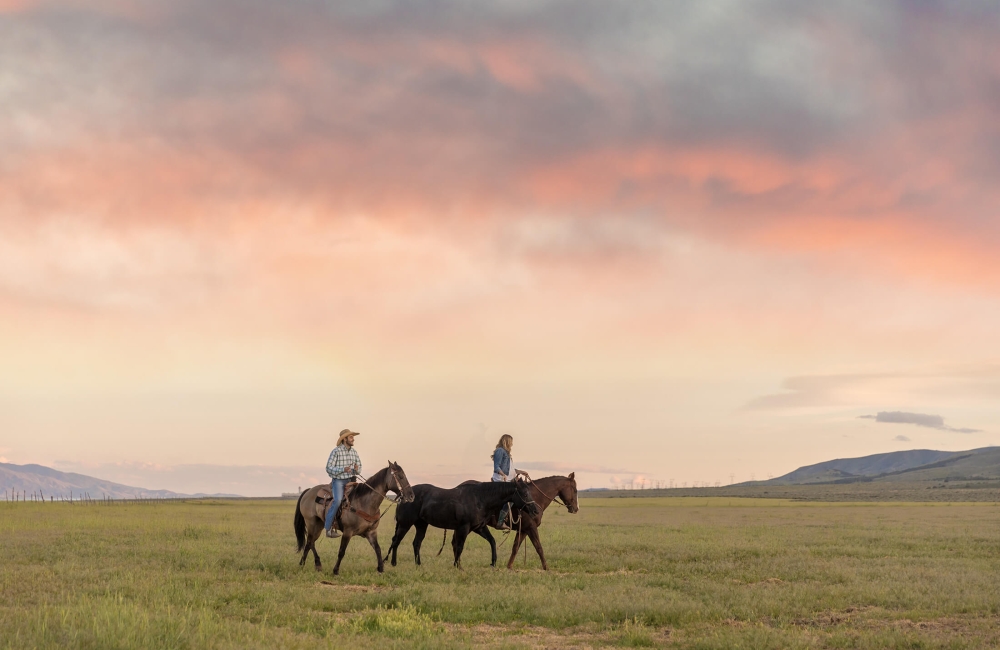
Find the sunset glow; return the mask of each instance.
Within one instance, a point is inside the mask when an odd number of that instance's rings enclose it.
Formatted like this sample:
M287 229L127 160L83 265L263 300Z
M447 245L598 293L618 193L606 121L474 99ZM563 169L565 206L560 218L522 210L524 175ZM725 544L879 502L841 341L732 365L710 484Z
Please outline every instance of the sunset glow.
M413 481L447 484L491 474L489 454L502 432L515 436L514 464L538 475L575 471L581 487L611 487L636 480L714 483L776 476L811 462L910 448L967 449L1000 443L1000 220L997 216L1000 128L1000 11L988 4L928 2L848 5L726 2L625 4L599 2L326 4L258 1L176 2L0 0L0 461L43 464L152 488L268 495L318 482L338 430L361 430L357 445L369 471L398 460ZM880 410L941 415L949 429L860 418Z

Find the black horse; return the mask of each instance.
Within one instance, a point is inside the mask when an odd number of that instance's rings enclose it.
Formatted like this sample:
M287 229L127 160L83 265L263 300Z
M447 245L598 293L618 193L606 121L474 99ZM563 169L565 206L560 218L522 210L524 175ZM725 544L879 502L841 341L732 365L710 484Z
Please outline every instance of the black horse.
M544 570L548 570L547 562L538 532L544 512L551 503L559 498L570 514L579 511L575 473L571 473L568 477L556 476L532 479L529 485L530 492L539 512L535 516L522 511L512 511L514 514L508 518L515 532L507 568L512 569L518 551L525 537L529 539L537 552ZM494 513L488 521L488 526L497 528L498 513Z
M452 541L455 567L461 568L461 555L469 532L476 532L490 543L492 552L492 566L496 565L497 558L495 541L487 526L490 519L506 503L514 503L514 508L536 515L539 511L525 482L468 482L452 489L446 489L427 484L413 486L414 501L398 504L396 511L396 528L390 548L385 559L392 557L392 566L396 565L397 548L411 527L416 527L416 535L413 543L416 563L420 564L419 550L428 526L454 530Z

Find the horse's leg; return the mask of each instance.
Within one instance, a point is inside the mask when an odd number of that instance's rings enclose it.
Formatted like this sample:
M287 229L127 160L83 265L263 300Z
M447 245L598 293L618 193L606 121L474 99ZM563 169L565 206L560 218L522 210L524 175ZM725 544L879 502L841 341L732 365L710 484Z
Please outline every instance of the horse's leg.
M472 531L487 540L491 548L491 566L495 568L497 559L496 541L487 527L483 526L483 528Z
M415 562L419 566L421 563L420 551L422 542L426 534L428 525L425 521L419 521L414 524L416 528L415 537L413 543Z
M516 558L516 556L525 536L526 531L522 530L515 531L515 537L512 543L512 548L510 557L507 566L508 569L512 569Z
M367 532L365 536L375 551L377 562L377 569L378 573L384 573L384 561L382 557L379 543L377 537L377 530L373 529Z
M303 551L302 556L300 560L300 566L304 566L306 560L311 549L312 543L307 537L306 543L303 546Z
M326 530L322 526L318 531L311 535L310 544L314 558L315 569L318 572L322 571L322 564L316 549L316 542L320 535Z
M470 531L468 525L454 530L452 543L454 552L455 560L453 565L462 570L461 561L461 557L466 539Z
M394 533L392 538L386 555L383 561L389 561L397 544L397 536L401 527L401 523L397 521L395 525Z
M412 526L411 522L405 523L401 522L397 522L395 531L389 551L387 554L386 559L391 555L391 566L397 566L397 550L399 545Z
M339 575L339 569L343 558L346 552L347 547L352 536L346 532L344 532L340 546L338 558L333 571L334 576Z
M529 525L527 529L527 534L540 558L543 570L548 570L543 549L538 532L538 528L535 526Z

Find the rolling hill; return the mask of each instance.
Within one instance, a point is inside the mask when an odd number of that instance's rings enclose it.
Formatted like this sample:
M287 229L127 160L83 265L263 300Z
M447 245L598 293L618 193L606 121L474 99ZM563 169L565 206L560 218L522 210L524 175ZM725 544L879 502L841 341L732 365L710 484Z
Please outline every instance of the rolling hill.
M838 459L801 467L785 475L766 481L757 481L751 485L777 485L837 484L878 481L905 481L980 480L1000 479L1000 447L988 447L958 452L950 452L930 450L912 450L879 454L858 458Z
M33 464L23 465L0 463L0 490L6 490L10 493L17 492L25 492L29 495L38 491L47 499L52 496L57 499L70 497L79 498L81 494L89 493L91 498L100 499L105 496L116 499L149 498L176 498L210 496L239 496L237 495L211 495L199 494L191 495L173 492L168 490L153 490L120 484L80 474L63 472L48 467Z

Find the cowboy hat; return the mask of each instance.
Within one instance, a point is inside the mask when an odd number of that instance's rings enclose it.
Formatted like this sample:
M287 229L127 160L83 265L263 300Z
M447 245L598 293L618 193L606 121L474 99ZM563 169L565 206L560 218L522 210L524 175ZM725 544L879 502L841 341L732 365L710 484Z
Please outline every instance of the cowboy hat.
M350 436L354 436L361 435L357 432L352 431L349 429L345 429L340 432L337 441L337 447L344 441L344 439Z

